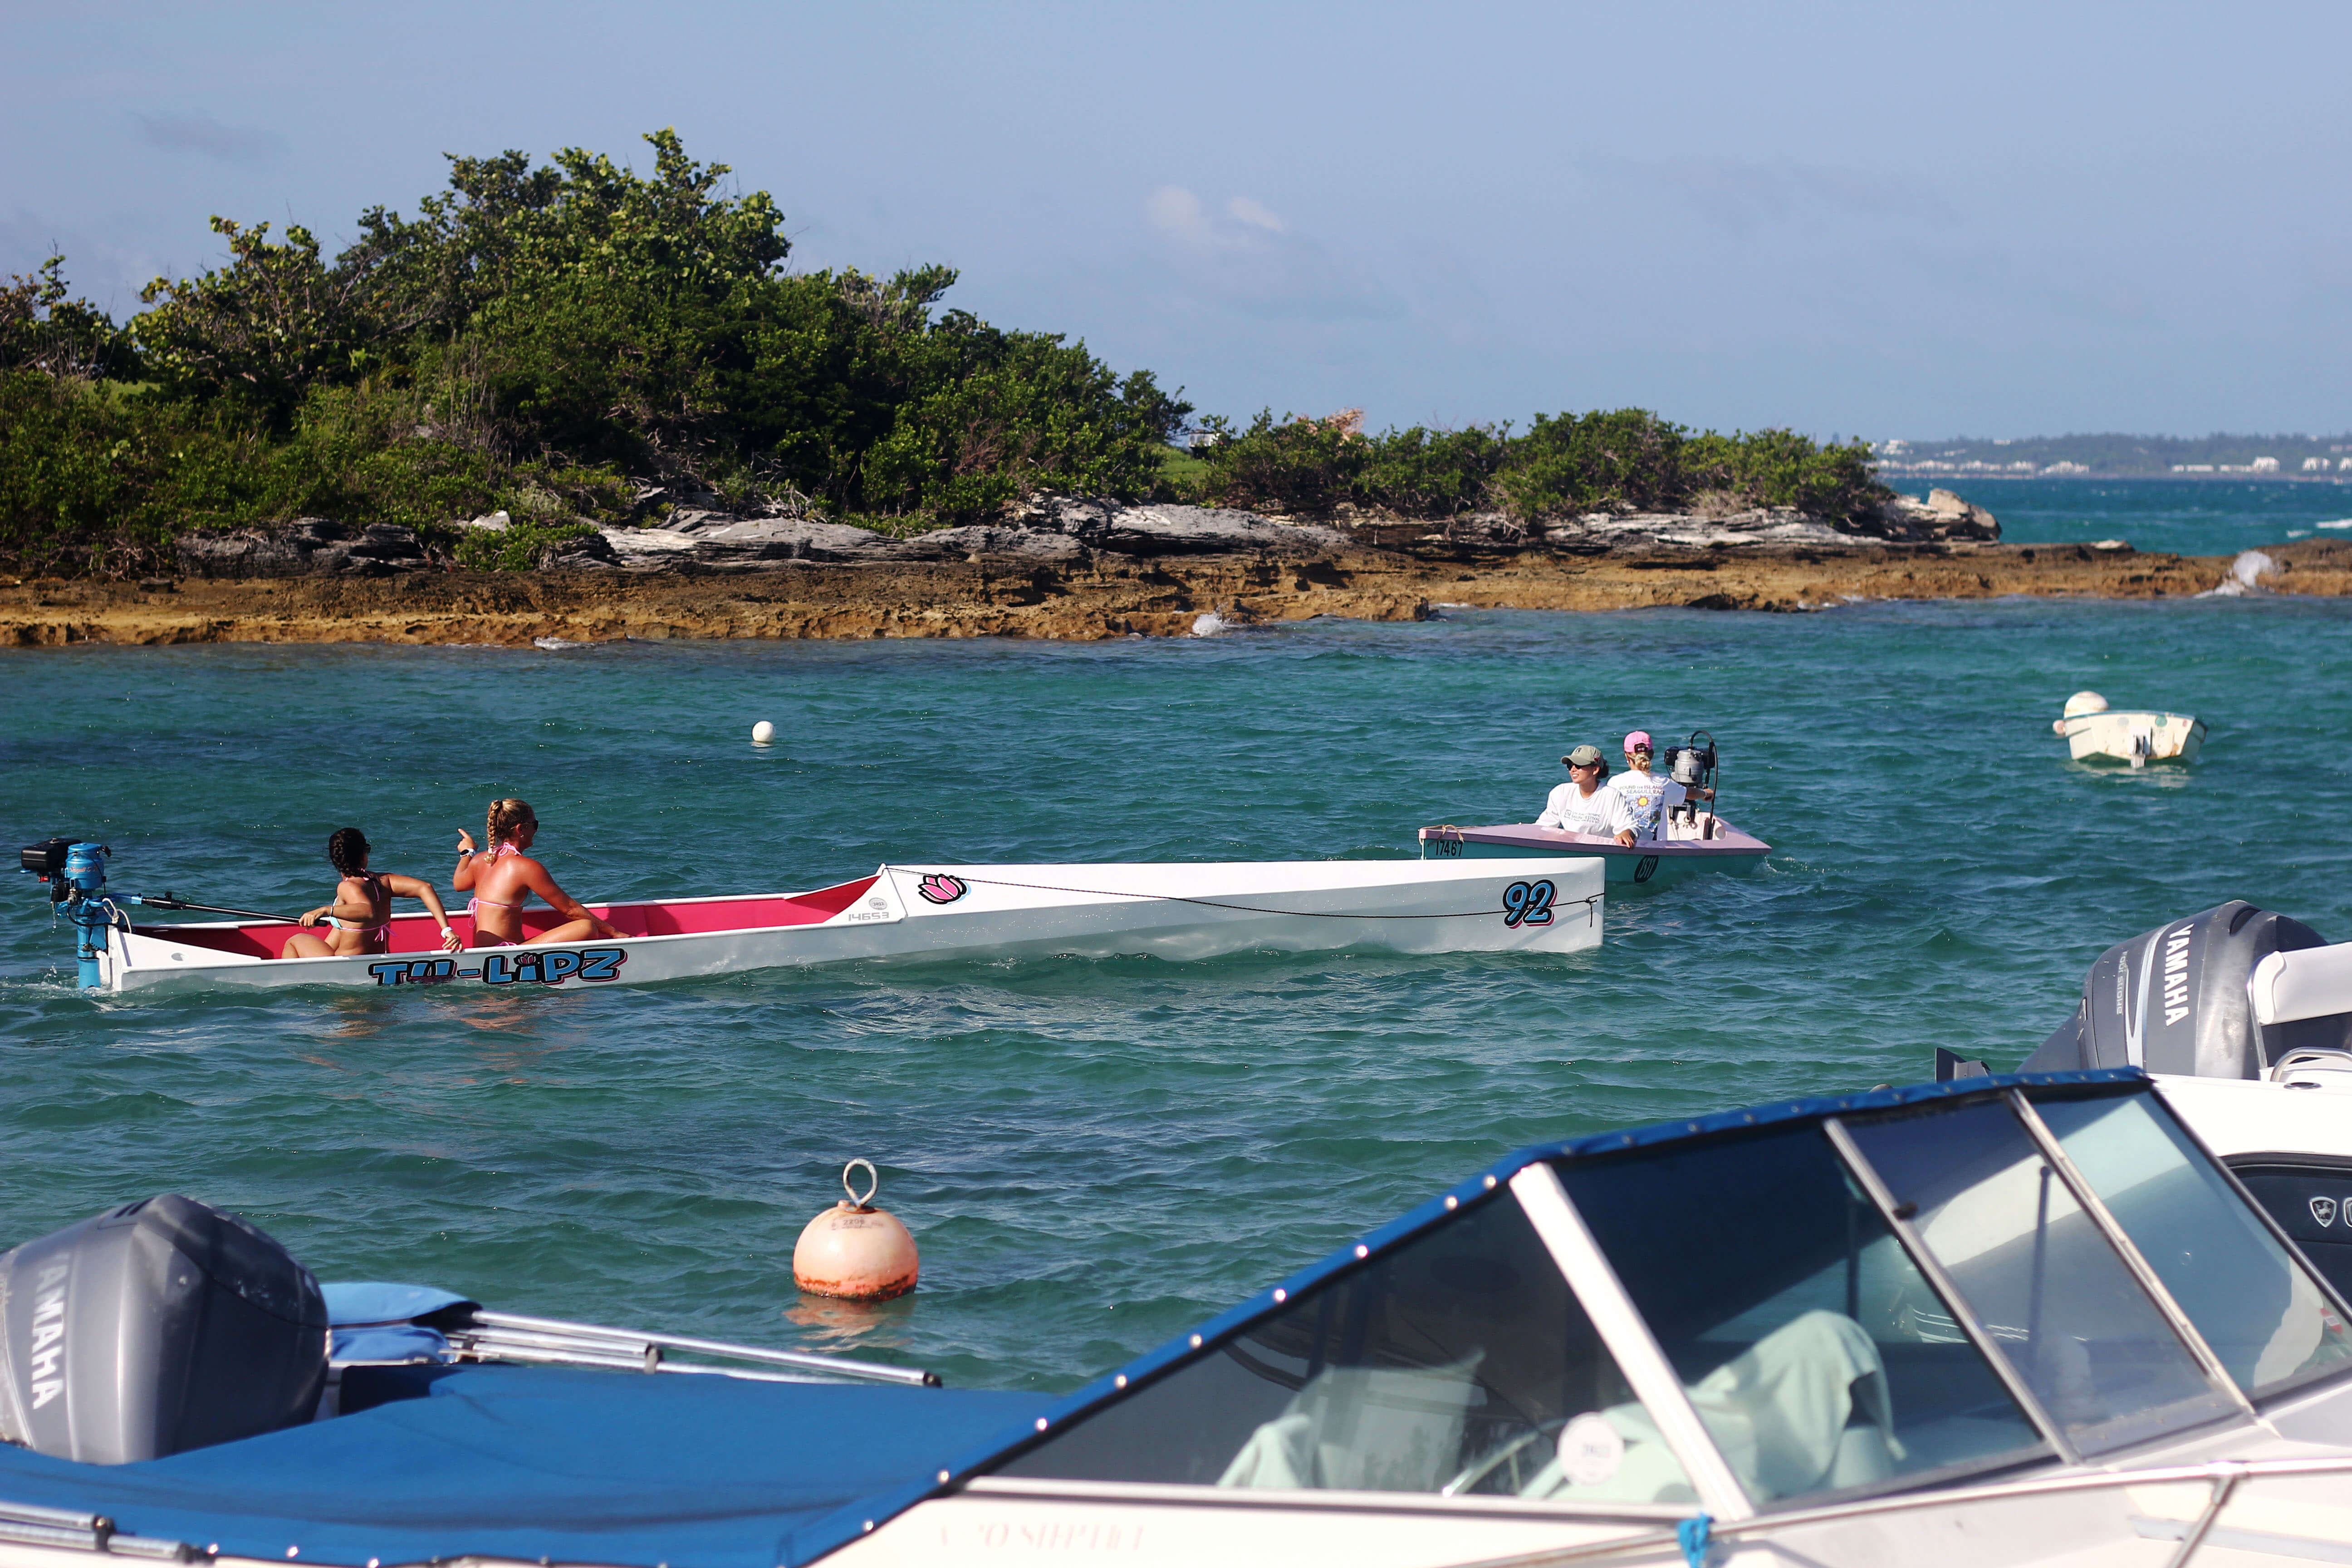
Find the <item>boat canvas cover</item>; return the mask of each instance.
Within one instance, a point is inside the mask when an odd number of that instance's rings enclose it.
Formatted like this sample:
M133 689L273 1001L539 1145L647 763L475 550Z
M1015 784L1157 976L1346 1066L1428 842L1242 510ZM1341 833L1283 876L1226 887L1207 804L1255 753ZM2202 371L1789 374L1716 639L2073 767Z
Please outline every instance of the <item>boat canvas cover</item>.
M165 1458L111 1467L83 1464L0 1445L0 1517L11 1502L110 1516L120 1531L250 1558L353 1564L427 1563L467 1556L682 1568L773 1568L819 1557L934 1490L937 1474L1001 1447L1053 1401L1046 1395L662 1375L543 1367L388 1368L423 1396L397 1398L328 1420Z

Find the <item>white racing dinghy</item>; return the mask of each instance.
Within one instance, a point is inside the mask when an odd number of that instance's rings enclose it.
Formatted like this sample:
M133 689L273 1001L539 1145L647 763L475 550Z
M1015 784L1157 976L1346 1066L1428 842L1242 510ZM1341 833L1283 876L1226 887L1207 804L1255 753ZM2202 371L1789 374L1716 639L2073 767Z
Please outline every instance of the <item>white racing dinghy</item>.
M386 954L290 959L278 956L297 926L266 918L197 924L138 924L105 892L102 847L56 840L24 850L26 870L39 858L58 910L81 933L83 985L121 993L231 986L594 986L855 960L952 960L1007 956L1155 956L1188 961L1239 952L1357 950L1420 954L1516 952L1571 952L1599 945L1604 874L1598 859L1486 860L1454 866L1412 860L961 866L884 864L872 875L809 892L587 904L623 934L616 939L441 952L439 929L424 914L394 918ZM525 934L551 928L559 917L537 906L522 913ZM455 913L451 926L470 944L471 918Z
M2145 1074L2129 1068L1969 1079L1764 1106L1525 1148L1068 1396L931 1388L919 1372L486 1311L451 1292L388 1285L326 1287L243 1221L180 1196L125 1205L0 1258L0 1568L89 1568L100 1556L240 1568L488 1563L699 1568L919 1568L1114 1560L1141 1568L1595 1564L1850 1568L2115 1568L2346 1560L2352 1539L2352 1311L2187 1133Z

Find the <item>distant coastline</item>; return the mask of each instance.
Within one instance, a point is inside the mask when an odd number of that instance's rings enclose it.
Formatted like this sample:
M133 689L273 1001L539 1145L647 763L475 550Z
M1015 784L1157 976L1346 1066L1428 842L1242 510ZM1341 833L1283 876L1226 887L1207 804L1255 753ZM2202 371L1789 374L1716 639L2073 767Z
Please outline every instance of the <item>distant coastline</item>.
M1870 445L1881 479L2200 479L2352 483L2352 434L2330 436L2220 434L2194 438L2117 434L2073 434L2018 438L1885 439Z
M2306 473L2232 466L2185 465L2162 473L2095 468L2088 466L2060 463L2031 470L2011 468L1890 464L1883 461L1877 464L1876 474L1885 481L1945 481L1961 478L1970 482L2061 479L2157 481L2242 481L2314 485L2352 486L2352 473Z

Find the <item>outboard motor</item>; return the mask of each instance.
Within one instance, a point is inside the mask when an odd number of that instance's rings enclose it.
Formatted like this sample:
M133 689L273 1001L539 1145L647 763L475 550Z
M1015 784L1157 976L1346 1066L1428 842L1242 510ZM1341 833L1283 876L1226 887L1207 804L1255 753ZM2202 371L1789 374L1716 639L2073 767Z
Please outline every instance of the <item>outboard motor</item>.
M2262 1026L2255 1017L2248 984L2257 964L2272 953L2326 946L2323 937L2302 922L2238 900L2140 933L2105 952L2089 971L2074 1016L2053 1034L2022 1065L2023 1071L2057 1071L2131 1065L2154 1072L2258 1079L2291 1048L2345 1046L2347 1018L2337 1016Z
M20 868L48 884L54 913L77 928L78 983L84 988L98 988L103 984L100 960L108 940L105 933L112 925L128 923L103 890L106 880L104 862L112 851L103 844L73 841L58 837L20 849Z
M329 1317L319 1284L282 1247L249 1222L185 1196L168 1194L121 1205L0 1257L0 1438L56 1457L104 1465L143 1460L269 1432L310 1419L318 1405L328 1367Z
M1661 761L1670 779L1685 789L1685 800L1667 809L1669 817L1690 823L1701 809L1711 809L1715 798L1718 758L1715 739L1706 731L1694 731L1684 745L1665 747ZM1703 808L1698 803L1703 800L1709 804Z

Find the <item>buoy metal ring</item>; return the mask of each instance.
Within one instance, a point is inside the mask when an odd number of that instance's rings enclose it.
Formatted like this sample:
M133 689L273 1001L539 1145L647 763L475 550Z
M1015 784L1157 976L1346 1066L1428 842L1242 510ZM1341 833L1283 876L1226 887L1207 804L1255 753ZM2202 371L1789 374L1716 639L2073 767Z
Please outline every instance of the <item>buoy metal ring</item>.
M845 1165L842 1177L844 1189L847 1198L847 1205L861 1211L870 1206L872 1198L878 1190L878 1173L870 1161L859 1156ZM852 1183L852 1173L862 1166L868 1176L868 1185L863 1197L857 1194Z

